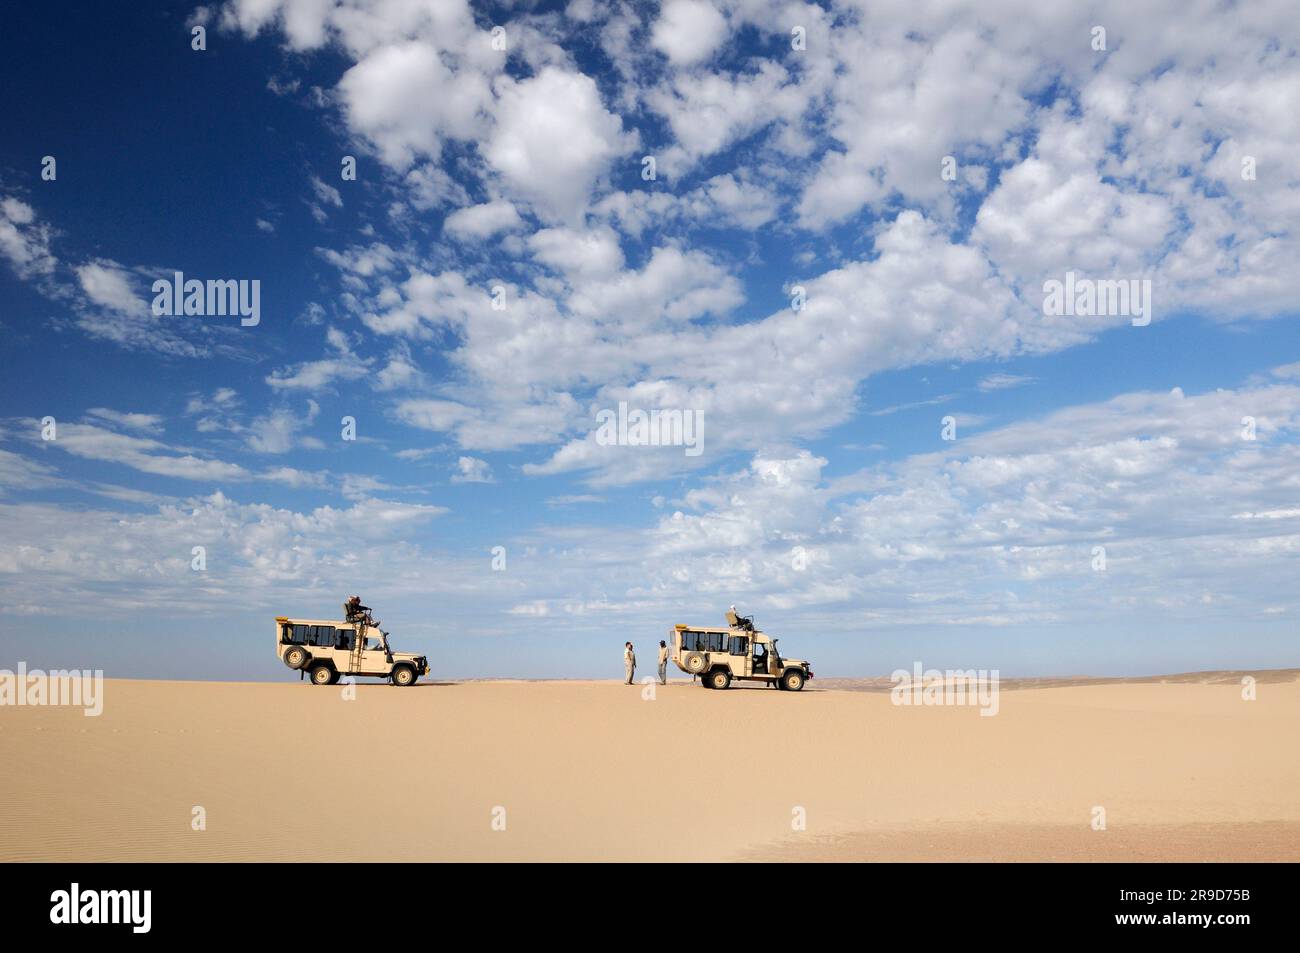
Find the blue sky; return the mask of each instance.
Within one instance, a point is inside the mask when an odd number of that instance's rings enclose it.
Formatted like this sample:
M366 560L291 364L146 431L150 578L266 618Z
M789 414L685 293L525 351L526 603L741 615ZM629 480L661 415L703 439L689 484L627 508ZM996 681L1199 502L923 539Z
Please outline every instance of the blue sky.
M999 668L1006 674L1121 673L1295 665L1300 504L1300 337L1297 333L1300 73L1294 15L1285 3L1255 3L1248 14L1211 5L1098 3L1051 11L1032 4L722 2L501 4L383 0L240 0L210 5L41 4L18 13L0 43L6 101L0 143L0 327L6 353L0 438L0 665L100 667L111 675L277 679L273 615L331 616L353 591L374 606L399 647L428 653L440 676L616 676L623 640L649 648L675 622L715 623L734 601L824 674L871 674L924 665ZM259 281L261 320L152 314L152 284L180 270L189 278ZM699 415L703 450L601 444L596 414L619 405ZM1046 315L1043 286L1070 273L1091 281L1150 281L1153 321L1126 313Z

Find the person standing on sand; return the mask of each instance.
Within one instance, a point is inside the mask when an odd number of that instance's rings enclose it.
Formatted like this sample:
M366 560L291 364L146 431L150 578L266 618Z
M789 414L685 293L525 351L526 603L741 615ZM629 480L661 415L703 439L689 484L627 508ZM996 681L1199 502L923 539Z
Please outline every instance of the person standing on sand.
M666 645L666 641L661 640L659 644L658 663L658 675L661 684L666 685L666 675L669 656L669 650Z
M626 679L626 684L632 685L636 666L636 659L632 643L628 640L625 644L624 656Z

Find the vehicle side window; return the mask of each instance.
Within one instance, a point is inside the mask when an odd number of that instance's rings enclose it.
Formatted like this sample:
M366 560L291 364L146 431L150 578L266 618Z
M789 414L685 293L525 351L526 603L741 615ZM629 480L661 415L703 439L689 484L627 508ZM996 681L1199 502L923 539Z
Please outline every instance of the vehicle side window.
M315 646L333 648L335 641L335 631L333 626L315 626L314 641Z
M746 654L748 638L744 636L734 636L730 638L729 653L734 656L742 656Z
M719 632L709 633L709 647L711 652L722 652L726 651L726 634Z
M311 640L311 626L300 624L294 624L292 628L293 632L291 641L295 644L310 644Z

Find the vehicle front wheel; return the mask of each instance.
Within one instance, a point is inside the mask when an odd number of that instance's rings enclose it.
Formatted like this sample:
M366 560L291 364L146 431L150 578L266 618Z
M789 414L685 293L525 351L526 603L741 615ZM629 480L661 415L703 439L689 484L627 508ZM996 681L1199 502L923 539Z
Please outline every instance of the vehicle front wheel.
M717 690L724 690L729 687L731 680L731 673L723 668L712 672L706 677L706 682L710 688Z
M784 690L791 691L799 691L804 687L805 677L802 671L795 669L784 672L781 681L781 686Z
M397 667L393 670L392 677L393 684L402 687L413 685L417 681L417 676L414 670L408 666L402 665Z
M327 665L321 664L312 668L310 674L313 684L324 686L332 684L335 677L334 671Z

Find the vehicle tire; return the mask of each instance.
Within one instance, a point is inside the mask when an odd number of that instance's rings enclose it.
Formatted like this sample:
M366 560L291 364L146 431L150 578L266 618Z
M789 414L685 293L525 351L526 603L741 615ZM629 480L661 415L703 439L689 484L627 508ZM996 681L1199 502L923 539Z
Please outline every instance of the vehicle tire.
M323 686L332 684L337 675L330 665L323 664L319 664L312 667L309 673L313 684Z
M395 686L405 687L415 684L418 676L413 668L407 665L397 665L392 672L392 681Z
M694 675L703 674L707 668L708 662L707 656L699 652L688 652L683 659L683 668L689 673Z
M706 682L710 688L717 690L723 690L728 689L732 678L730 671L723 669L717 669L706 675Z
M298 670L304 667L310 660L311 656L304 647L295 645L286 650L283 656L283 660L287 667L293 670Z
M804 686L806 678L802 670L796 669L788 669L781 677L781 688L788 691L800 691Z
M330 680L328 684L333 685L337 684L341 681L342 675L336 670L332 670L332 675Z

